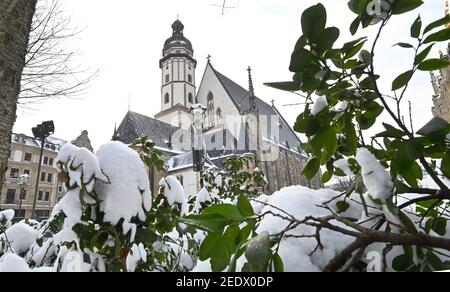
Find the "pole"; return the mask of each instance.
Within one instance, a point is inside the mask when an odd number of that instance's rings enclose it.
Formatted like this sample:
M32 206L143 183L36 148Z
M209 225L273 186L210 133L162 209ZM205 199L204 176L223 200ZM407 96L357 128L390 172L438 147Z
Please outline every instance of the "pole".
M41 171L43 155L45 143L45 139L43 136L41 139L42 144L41 146L40 157L38 167L38 171L36 181L35 193L33 202L33 206L32 210L31 219L35 219L36 207L38 192L40 176L41 176Z
M22 201L24 190L25 189L22 185L21 188L19 196L19 202L18 217L17 215L18 222L19 222L21 218L20 213L21 215L22 205Z

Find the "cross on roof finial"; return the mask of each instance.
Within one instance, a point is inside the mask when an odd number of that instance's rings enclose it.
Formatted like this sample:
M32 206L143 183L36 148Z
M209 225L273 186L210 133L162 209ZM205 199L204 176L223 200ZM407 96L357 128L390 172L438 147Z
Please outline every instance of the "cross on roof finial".
M210 62L212 57L210 54L208 54L207 59L208 62Z
M271 101L272 107L275 107L275 101L273 98Z

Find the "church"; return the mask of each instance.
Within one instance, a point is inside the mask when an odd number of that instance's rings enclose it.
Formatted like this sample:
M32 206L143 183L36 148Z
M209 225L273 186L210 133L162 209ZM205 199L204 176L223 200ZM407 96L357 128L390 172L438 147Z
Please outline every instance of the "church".
M152 118L144 115L129 111L119 126L114 132L113 139L130 145L139 138L147 137L155 143L157 149L163 152L165 156L169 175L177 177L183 185L187 194L194 194L200 191L200 174L193 169L192 132L193 116L190 109L194 106L201 106L204 110L202 136L205 153L206 167L220 168L223 161L239 155L250 154L254 157L252 164L248 166L250 171L257 168L265 172L268 184L262 192L271 194L286 186L301 185L313 188L321 188L320 176L308 181L300 174L310 157L300 148L301 143L299 138L274 105L270 105L257 97L254 91L251 69L247 70L249 82L247 90L216 70L209 58L198 88L196 76L197 62L194 57L193 44L184 36L184 24L178 19L172 25L172 36L166 40L159 65L162 74L161 83L161 111ZM154 169L149 169L149 175L152 191L157 192L159 180L164 176Z

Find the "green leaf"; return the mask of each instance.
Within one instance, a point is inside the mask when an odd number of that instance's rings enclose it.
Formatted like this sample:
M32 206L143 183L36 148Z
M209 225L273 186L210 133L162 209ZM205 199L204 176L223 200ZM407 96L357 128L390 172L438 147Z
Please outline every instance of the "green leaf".
M350 27L350 31L352 35L355 35L357 32L361 23L361 20L359 16L352 22L352 23Z
M385 128L387 133L389 134L388 137L397 138L401 138L405 136L406 136L406 132L405 134L403 131L396 128L386 123L383 123L384 128Z
M273 256L273 261L274 269L276 273L284 273L284 265L282 260L279 254L277 253L276 252Z
M450 131L450 124L446 121L441 118L437 117L435 117L421 129L417 132L418 135L425 136L433 138L438 138L445 137Z
M394 270L398 272L405 272L414 264L409 256L404 254L395 258L392 263L393 267Z
M302 173L308 180L310 180L314 178L318 172L320 168L320 159L316 157L312 158L311 158L306 165Z
M422 156L423 148L420 142L416 140L409 140L405 142L406 152L408 156L411 160L416 160L420 158Z
M206 214L192 215L184 218L180 218L179 221L189 225L193 225L200 229L210 232L218 232L224 229L228 224L232 223L232 220L227 219L220 215L215 213L204 213Z
M402 88L408 84L411 79L413 75L413 71L411 70L408 71L404 73L403 73L396 78L393 82L392 87L392 91L398 90L398 89Z
M213 233L209 233L208 235L202 243L199 250L199 258L201 261L205 261L211 258L214 254L217 247L220 243L222 239L222 233L220 232L215 232Z
M272 252L271 251L271 247L270 236L268 232L263 232L256 237L250 240L247 244L246 253L245 251L245 256L253 272L266 272L267 268Z
M335 127L330 127L326 135L327 137L324 145L324 149L327 154L330 155L330 156L335 154L337 150L338 144Z
M293 53L291 58L291 62L289 70L292 72L303 72L311 63L313 59L313 56L309 50L302 48L298 49L296 49Z
M214 205L210 207L205 209L203 212L205 214L217 214L225 218L239 221L244 219L242 215L237 206L229 204L221 204L219 205Z
M425 60L425 59L429 54L431 50L434 45L435 44L432 44L430 45L416 56L415 61L415 65L419 64Z
M238 199L238 201L237 205L240 212L244 217L251 217L255 215L253 208L250 202L246 196L241 194Z
M406 13L410 11L414 10L421 6L424 2L421 0L397 0L393 2L392 13L397 15L400 14Z
M443 158L441 164L441 169L444 175L448 178L450 178L450 150L448 150L447 149L444 160Z
M342 201L336 203L337 211L338 209L339 213L345 213L350 207L350 206L347 202L343 201Z
M438 27L448 25L446 24L450 23L450 16L448 15L446 15L446 16L430 24L425 28L424 33L425 34L434 29Z
M399 213L399 217L404 226L405 226L410 233L418 233L418 231L415 224L412 221L406 214L400 211Z
M428 59L430 60L423 61L423 62L419 64L418 69L422 71L430 71L439 70L439 69L448 67L450 64L450 63L448 60L444 59Z
M322 176L321 182L324 184L328 183L332 178L333 177L333 173L332 173L328 171L326 171Z
M302 27L303 32L309 39L314 40L319 36L325 28L327 19L327 13L325 7L320 3L316 5L309 8L304 11L301 19Z
M393 46L398 46L404 48L414 48L411 44L407 43L406 43L400 42L402 43L398 43Z
M323 53L331 49L336 41L338 40L340 33L339 29L335 27L329 27L324 30L321 34L319 38L318 45L319 50Z
M450 39L450 28L446 28L442 30L430 35L426 38L425 39L423 43L425 44L433 42L441 42L446 41Z
M411 27L411 37L416 38L416 39L420 37L420 35L422 27L422 20L420 15L419 15Z
M270 87L281 90L291 92L295 92L300 90L300 83L293 81L288 81L286 82L278 82L264 83L264 85Z

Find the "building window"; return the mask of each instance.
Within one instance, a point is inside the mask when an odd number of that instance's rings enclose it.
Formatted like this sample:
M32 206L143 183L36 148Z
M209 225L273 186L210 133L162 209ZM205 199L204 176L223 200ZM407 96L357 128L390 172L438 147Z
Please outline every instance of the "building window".
M42 201L43 199L43 193L44 192L40 191L38 193L38 201Z
M209 92L207 98L207 114L209 121L209 125L210 127L214 127L214 118L215 114L214 105L214 96L212 92Z
M194 102L193 95L194 94L190 93L188 95L188 102L191 104L195 103Z
M45 201L48 202L50 201L50 192L46 192L45 195Z
M29 179L31 177L30 174L31 174L30 170L24 170L24 175L28 175Z
M189 74L188 77L188 82L191 83L193 82L193 78L192 75Z
M170 103L170 97L168 93L166 93L164 97L164 103L166 104Z
M217 123L219 124L223 124L222 123L223 114L221 108L218 108L216 112L217 119Z
M18 179L20 175L20 170L15 168L12 168L10 172L10 178L13 179Z
M58 193L63 193L64 190L62 185L59 185L58 188Z
M40 180L41 182L45 182L46 177L46 173L44 172L42 172L41 175Z
M49 173L47 178L47 182L49 183L52 183L53 181L53 174Z
M48 164L49 166L53 166L54 162L54 159L53 158L49 158L49 163Z
M43 160L43 164L46 165L48 165L48 159L49 159L46 155Z
M29 162L33 161L32 160L32 154L30 153L25 153L24 161Z
M165 77L165 82L168 83L170 82L170 76L168 73Z
M15 189L9 189L7 190L6 199L6 204L13 204L15 203L16 191Z

